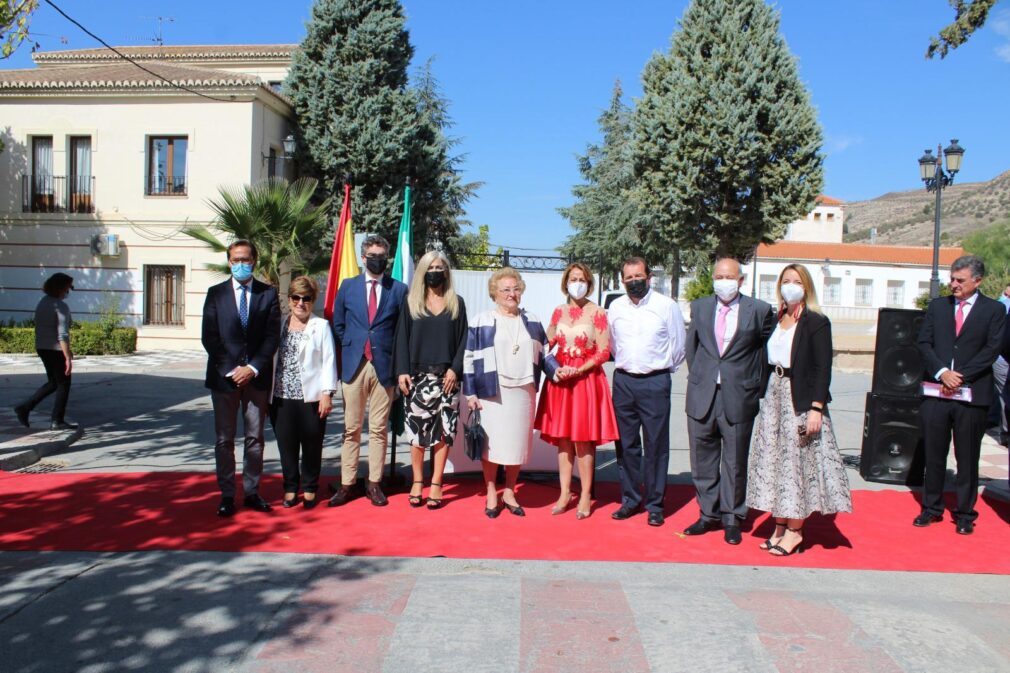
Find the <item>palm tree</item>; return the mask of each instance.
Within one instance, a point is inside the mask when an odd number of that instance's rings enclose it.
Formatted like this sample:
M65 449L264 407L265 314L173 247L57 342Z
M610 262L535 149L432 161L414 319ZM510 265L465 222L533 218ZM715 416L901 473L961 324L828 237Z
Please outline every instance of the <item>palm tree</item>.
M229 240L245 239L254 243L258 251L258 270L265 280L284 292L292 274L316 275L328 269L329 254L321 241L328 227L331 200L327 199L318 205L311 204L318 185L315 178L300 178L290 183L280 177L257 184L244 186L240 192L219 188L220 199L208 201L215 214L212 227L228 235ZM184 233L205 243L218 252L225 252L229 244L221 241L207 226L185 227ZM227 264L207 264L210 269L225 274L231 273Z

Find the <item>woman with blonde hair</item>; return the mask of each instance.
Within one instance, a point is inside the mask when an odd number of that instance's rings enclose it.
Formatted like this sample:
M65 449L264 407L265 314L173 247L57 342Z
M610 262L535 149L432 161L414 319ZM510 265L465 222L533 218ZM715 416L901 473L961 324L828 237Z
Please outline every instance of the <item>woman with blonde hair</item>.
M778 323L768 342L768 362L772 370L768 387L757 419L749 459L746 503L750 508L770 512L775 519L775 533L760 546L774 556L786 556L803 550L803 523L813 511L825 514L852 511L849 486L828 411L832 358L831 322L821 311L809 271L802 264L789 264L780 274L777 287Z
M482 423L488 438L482 457L482 468L487 491L485 513L488 518L496 518L500 513L496 483L497 467L502 464L505 468L506 483L502 496L503 505L515 516L524 516L525 512L516 500L515 489L520 467L528 456L531 444L536 392L542 372L552 379L558 364L547 352L549 346L545 331L538 318L519 306L525 286L520 273L509 266L493 273L488 283L489 295L497 306L471 318L468 329L464 359L463 389L470 411L480 410Z
M419 260L407 297L401 308L394 345L394 373L404 400L406 416L406 433L411 445L413 481L408 500L411 507L420 507L426 503L428 509L436 509L442 505L442 481L449 448L454 439L458 417L459 390L458 383L463 373L463 356L467 332L467 319L464 301L454 292L449 260L441 251L429 251ZM424 452L429 446L432 452L433 470L428 499L423 498L423 466Z
M557 359L560 366L557 383L548 382L543 388L534 425L541 433L541 438L558 447L560 490L559 499L551 511L555 515L564 513L571 504L571 482L574 462L577 457L581 491L575 518L582 520L590 515L591 493L596 446L618 439L619 434L608 383L602 367L610 355L609 329L606 312L588 299L594 288L594 278L590 269L582 263L572 263L562 273L561 288L568 300L555 309L546 332L551 347L557 346Z

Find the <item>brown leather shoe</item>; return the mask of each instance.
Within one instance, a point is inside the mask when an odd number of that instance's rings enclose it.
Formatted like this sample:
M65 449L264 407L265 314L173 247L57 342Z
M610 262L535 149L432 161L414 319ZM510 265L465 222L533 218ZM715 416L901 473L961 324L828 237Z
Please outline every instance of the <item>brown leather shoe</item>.
M368 498L374 506L386 506L389 502L383 493L378 482L373 482L369 481L366 490L366 494Z
M335 507L343 505L352 498L351 487L343 485L341 485L335 492L333 496L329 499L328 504L329 507Z

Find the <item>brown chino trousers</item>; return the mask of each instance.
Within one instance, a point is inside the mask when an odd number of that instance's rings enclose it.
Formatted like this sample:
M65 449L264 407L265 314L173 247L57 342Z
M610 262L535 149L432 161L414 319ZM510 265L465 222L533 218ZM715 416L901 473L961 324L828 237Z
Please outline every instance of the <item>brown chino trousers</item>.
M369 470L368 479L371 483L381 481L388 440L388 420L394 393L393 387L382 387L371 362L366 360L350 383L342 383L345 428L341 457L342 474L341 481L343 486L352 486L357 478L361 436L366 408L368 413L369 425L368 464Z

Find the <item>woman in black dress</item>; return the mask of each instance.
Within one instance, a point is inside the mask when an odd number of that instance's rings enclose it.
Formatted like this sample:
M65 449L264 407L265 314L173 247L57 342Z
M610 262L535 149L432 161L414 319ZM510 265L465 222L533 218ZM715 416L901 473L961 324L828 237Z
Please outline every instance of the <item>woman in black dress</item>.
M413 480L409 498L410 506L419 507L427 503L428 509L436 509L442 505L442 479L450 445L454 440L459 411L459 382L462 375L464 350L467 331L467 320L464 302L453 289L449 260L441 251L430 251L420 259L398 322L394 350L394 369L400 390L405 397L406 433L411 445ZM433 472L428 499L423 498L423 466L424 450L431 447L433 458Z

